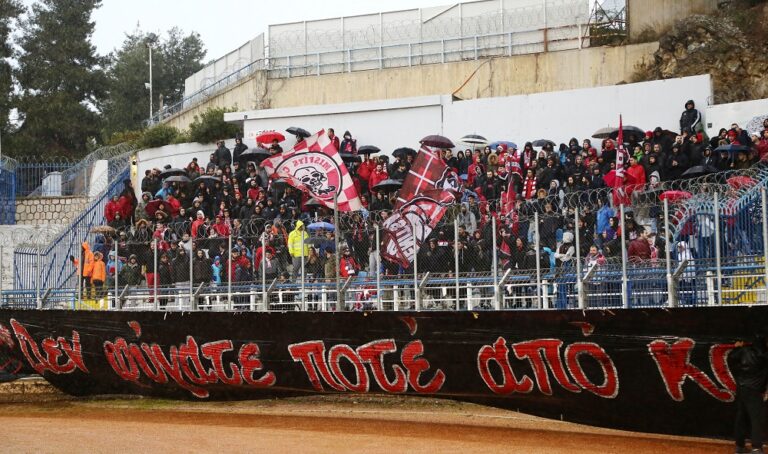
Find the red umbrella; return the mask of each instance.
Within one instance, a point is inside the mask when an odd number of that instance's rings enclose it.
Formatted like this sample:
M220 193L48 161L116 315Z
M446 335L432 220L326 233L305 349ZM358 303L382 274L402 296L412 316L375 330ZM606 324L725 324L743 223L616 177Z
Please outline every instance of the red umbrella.
M689 199L693 196L690 192L679 190L670 190L664 192L660 194L659 199L662 201L667 200L670 202L675 202L683 200Z
M737 190L755 185L755 180L750 177L746 176L734 176L726 180L729 185L735 190Z
M445 137L438 135L430 135L423 138L420 142L424 145L437 148L452 148L456 145L449 139Z
M256 136L256 141L263 144L267 143L271 143L275 140L278 140L279 143L285 140L285 138L283 134L279 132L272 130L262 132Z
M151 217L154 217L156 213L161 206L163 207L162 211L167 214L169 209L168 205L164 200L156 199L158 200L153 200L147 203L145 209L146 213Z

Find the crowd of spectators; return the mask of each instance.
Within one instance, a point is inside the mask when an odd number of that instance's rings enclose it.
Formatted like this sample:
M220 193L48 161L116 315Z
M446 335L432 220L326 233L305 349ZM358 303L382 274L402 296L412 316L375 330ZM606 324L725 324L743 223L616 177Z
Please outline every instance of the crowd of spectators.
M122 193L112 198L105 208L105 221L116 232L98 236L92 248L100 257L84 254L83 273L86 280L110 284L116 272L124 285L168 286L207 283L246 282L263 277L294 283L302 267L309 281L376 273L374 223L385 221L395 203L395 194L375 190L376 184L387 179L404 179L416 156L407 152L394 157L357 154L357 142L348 130L339 139L330 128L329 137L340 151L358 156L347 164L365 209L342 215L342 224L334 227L331 210L310 204L308 195L269 177L258 161L240 158L248 148L239 138L231 152L221 140L205 165L194 158L182 171L193 183L171 183L163 178L170 168L148 170L142 178L139 198L129 179ZM451 220L435 229L418 253L419 271L449 274L454 270L454 250L458 251L460 272L482 272L491 270L493 256L491 219L497 220L499 268L529 269L537 266L566 266L581 258L588 265L602 263L620 253L620 241L627 241L629 260L650 260L663 256L666 243L662 225L655 220L662 212L652 203L633 209L632 203L650 195L651 202L658 202L658 193L652 190L661 182L685 178L685 172L696 166L706 166L709 172L744 169L768 158L768 119L759 134L751 135L735 124L710 139L704 135L699 112L690 100L681 117L679 135L658 127L641 135L625 134L625 148L629 153L622 192L628 205L624 232L620 229L615 197L611 197L611 181L616 168L617 142L609 138L599 141L571 139L566 145L535 147L528 141L519 150L505 142L493 149L488 146L440 150L441 158L460 175L464 187L460 205ZM395 263L383 261L382 273L393 275L412 272ZM535 248L531 226L534 212L539 214L540 249ZM105 276L93 276L93 261L105 261ZM263 145L272 155L283 151L278 142ZM577 222L582 257L576 257L574 245ZM735 145L737 151L716 151L723 145ZM458 225L458 239L454 238L453 218ZM573 215L579 206L579 219ZM115 240L118 257L113 254Z

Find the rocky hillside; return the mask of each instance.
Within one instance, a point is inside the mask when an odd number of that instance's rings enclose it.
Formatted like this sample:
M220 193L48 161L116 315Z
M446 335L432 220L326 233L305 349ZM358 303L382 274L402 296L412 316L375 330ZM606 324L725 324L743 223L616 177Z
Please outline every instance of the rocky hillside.
M659 49L654 56L654 60L639 67L633 79L634 82L689 76L710 73L713 78L715 102L722 103L768 98L768 8L768 1L742 1L723 2L717 15L711 16L695 15L679 20L669 32L659 38Z

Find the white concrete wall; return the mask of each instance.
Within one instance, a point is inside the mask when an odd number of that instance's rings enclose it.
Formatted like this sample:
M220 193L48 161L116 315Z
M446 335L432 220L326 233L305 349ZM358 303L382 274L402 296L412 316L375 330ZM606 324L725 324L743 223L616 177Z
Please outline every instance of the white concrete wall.
M165 165L169 163L172 167L185 168L194 157L198 157L198 163L201 167L205 167L209 161L209 156L216 148L216 144L185 143L187 144L168 145L163 147L142 150L137 153L136 158L137 175L134 184L138 196L140 196L141 181L144 177L145 171L156 167L162 170ZM230 139L225 141L225 144L231 151L235 144L235 139ZM247 144L250 146L255 144Z
M255 61L264 59L264 33L247 42L238 48L219 58L185 80L185 87L184 98L189 97L194 93L213 84L228 75L240 69Z
M260 130L273 129L282 131L291 126L299 126L314 132L322 128L333 127L340 137L346 128L357 138L359 145L372 144L387 152L402 146L418 147L418 141L426 135L440 133L456 141L465 134L480 134L491 140L512 140L521 145L526 141L544 138L560 143L568 141L571 137L588 138L598 129L607 126L618 126L618 117L621 112L625 124L651 130L658 126L672 130L679 129L679 118L686 100L693 99L703 111L712 90L710 76L704 75L685 78L565 91L506 97L488 98L453 102L449 96L438 96L355 103L240 112L225 114L226 121L244 122L244 135L251 140ZM291 138L283 147L292 145Z
M757 100L708 106L706 109L706 125L708 134L711 136L717 135L720 128L730 128L731 124L736 123L742 128L746 128L748 122L754 117L759 116L768 115L768 99ZM748 131L751 133L759 133L759 131Z

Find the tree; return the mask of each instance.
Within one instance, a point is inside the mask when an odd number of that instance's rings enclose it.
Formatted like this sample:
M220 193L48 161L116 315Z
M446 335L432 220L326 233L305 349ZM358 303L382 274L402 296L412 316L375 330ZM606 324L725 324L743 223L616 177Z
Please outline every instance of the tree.
M9 61L13 56L13 50L9 42L12 21L23 12L23 6L16 0L0 0L0 135L6 136L9 131L9 115L12 105L13 84L11 67Z
M190 124L189 131L190 140L194 142L205 143L211 143L217 140L231 138L242 132L240 127L235 124L224 122L224 113L235 111L235 109L215 108L209 108L199 116L195 115L192 123Z
M20 120L24 121L14 137L15 154L57 154L67 156L83 155L98 136L100 131L100 104L105 94L106 80L103 68L106 60L97 54L91 40L95 25L91 20L92 12L101 5L101 0L41 0L32 5L30 15L22 24L21 28L24 32L19 41L21 50L15 75L21 90L18 104Z
M148 44L152 44L154 109L160 109L159 96L163 95L163 104L171 105L183 99L185 79L204 67L202 61L206 52L199 35L194 32L186 35L179 29L175 27L168 31L165 37L159 37L151 33L144 33L138 29L127 35L121 48L115 51L108 71L109 83L109 95L104 107L105 119L105 137L120 131L140 128L148 117L149 94L144 85L148 80L149 69L148 56Z

